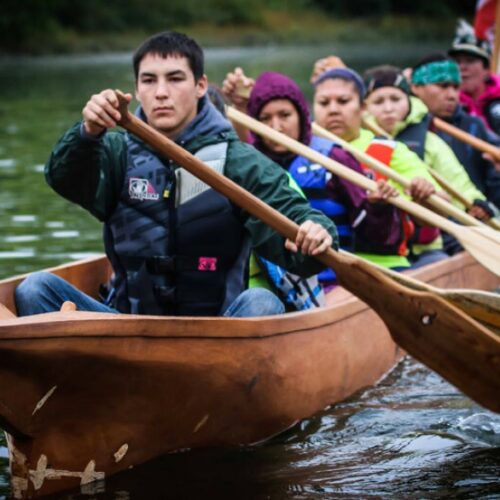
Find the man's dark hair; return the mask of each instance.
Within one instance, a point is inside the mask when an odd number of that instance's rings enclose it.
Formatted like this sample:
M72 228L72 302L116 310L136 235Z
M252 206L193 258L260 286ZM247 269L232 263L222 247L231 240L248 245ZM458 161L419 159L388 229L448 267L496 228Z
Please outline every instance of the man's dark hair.
M204 56L202 48L198 45L196 41L184 34L172 31L166 31L154 35L141 44L134 53L133 58L133 64L136 81L138 79L139 67L142 60L147 54L155 54L165 58L168 56L178 56L186 58L193 73L196 82L204 75Z
M414 71L418 68L427 64L435 62L446 61L453 60L443 52L434 52L425 56L418 61L412 68L413 72Z

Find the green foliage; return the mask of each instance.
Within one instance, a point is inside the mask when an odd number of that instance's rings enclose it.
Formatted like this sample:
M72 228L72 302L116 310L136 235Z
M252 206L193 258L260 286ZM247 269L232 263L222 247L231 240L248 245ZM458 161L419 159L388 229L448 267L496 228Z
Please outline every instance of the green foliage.
M414 0L311 0L311 4L333 15L361 17L380 17L388 15L401 14L414 14L418 16L428 15L432 17L447 16L473 16L474 6L471 0L443 0L431 2L418 2Z
M379 18L390 19L401 14L423 18L454 19L459 15L472 16L473 8L469 0L446 0L439 2L416 2L412 0L225 0L132 0L125 2L117 0L4 0L0 20L0 52L29 52L38 53L56 50L72 50L73 45L78 46L78 40L82 38L88 40L86 50L98 50L104 40L115 40L111 47L120 48L126 38L135 33L138 37L167 29L188 28L194 25L210 27L217 34L217 28L238 31L242 28L255 30L244 37L256 40L267 32L282 39L290 29L299 37L303 35L302 22L312 15L324 23L335 22L340 18Z
M44 43L49 43L64 33L121 33L127 30L138 30L146 32L160 31L181 25L186 26L195 23L209 23L222 26L230 24L257 24L261 21L259 13L264 5L264 0L205 0L201 2L197 0L130 0L126 3L116 0L24 0L20 2L13 0L4 0L0 22L0 50L17 51L43 49Z

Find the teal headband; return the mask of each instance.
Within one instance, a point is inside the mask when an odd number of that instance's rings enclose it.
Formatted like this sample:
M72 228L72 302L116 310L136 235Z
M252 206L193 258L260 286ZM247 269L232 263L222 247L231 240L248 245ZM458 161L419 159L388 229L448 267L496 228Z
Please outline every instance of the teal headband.
M413 71L412 78L412 83L416 85L425 85L435 83L451 82L456 84L460 84L461 80L459 68L458 64L454 61L450 60L442 60L433 62L420 66Z

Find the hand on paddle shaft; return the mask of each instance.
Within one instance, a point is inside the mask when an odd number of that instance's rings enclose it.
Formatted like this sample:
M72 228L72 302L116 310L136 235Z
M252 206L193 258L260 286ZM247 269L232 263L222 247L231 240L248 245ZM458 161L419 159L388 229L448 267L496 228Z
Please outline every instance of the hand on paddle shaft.
M120 112L118 111L119 103L115 90L108 89L92 96L83 109L82 113L85 132L92 136L98 136L108 128L113 128L117 126L118 122L121 118ZM132 99L132 94L124 94L129 104Z
M236 108L243 112L246 112L248 103L249 95L255 83L253 79L246 76L240 67L236 67L234 71L227 73L222 85L222 92Z
M479 220L483 221L487 221L491 219L492 215L492 214L488 212L485 208L479 205L473 203L472 207L467 210L467 213Z
M333 240L329 233L321 225L308 220L299 226L295 243L289 239L286 240L285 247L290 251L295 253L300 250L301 253L305 255L315 256L322 253L331 247Z
M414 177L410 182L409 188L405 191L411 196L414 201L421 203L425 201L431 195L436 193L434 186L427 180L421 177Z
M495 158L493 155L486 153L485 152L482 156L485 160L490 161L494 166L497 171L500 172L500 159Z
M370 203L387 203L391 197L395 197L399 195L398 191L384 180L381 179L377 181L377 185L378 189L374 191L367 190L367 198Z

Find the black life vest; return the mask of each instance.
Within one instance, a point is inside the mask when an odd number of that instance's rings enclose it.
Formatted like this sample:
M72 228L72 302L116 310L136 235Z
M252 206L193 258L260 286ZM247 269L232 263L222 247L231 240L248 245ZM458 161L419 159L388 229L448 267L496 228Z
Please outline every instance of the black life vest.
M432 119L432 115L427 113L423 120L417 124L408 125L405 129L398 133L395 138L396 140L404 143L423 160L425 153L425 143L426 135L429 131Z
M116 210L105 225L105 247L115 272L116 301L114 305L119 311L139 314L212 316L221 314L247 286L250 245L240 218L240 211L227 199L169 160L158 157L127 134L128 164L124 184ZM228 143L223 142L203 147L196 153L197 157L219 172L224 172Z

